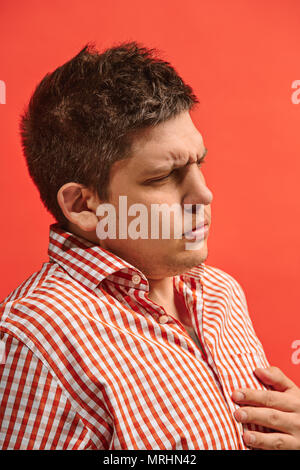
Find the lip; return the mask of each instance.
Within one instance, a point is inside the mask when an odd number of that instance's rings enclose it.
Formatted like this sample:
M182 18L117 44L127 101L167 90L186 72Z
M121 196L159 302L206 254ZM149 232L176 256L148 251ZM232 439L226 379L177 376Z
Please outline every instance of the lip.
M195 239L203 237L204 239L207 235L209 230L209 224L206 220L205 222L193 228L190 231L184 232L183 236L190 239Z

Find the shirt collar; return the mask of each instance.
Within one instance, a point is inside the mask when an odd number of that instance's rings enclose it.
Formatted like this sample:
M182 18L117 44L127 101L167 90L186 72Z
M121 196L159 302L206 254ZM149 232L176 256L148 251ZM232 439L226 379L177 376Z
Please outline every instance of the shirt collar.
M142 272L128 262L109 251L71 232L67 231L58 223L53 223L49 229L49 242L48 251L49 259L58 264L73 278L93 291L99 286L100 282L109 276L122 271L124 272L125 277L130 278L134 273L138 273L142 281L138 286L127 279L125 283L130 286L144 290L148 290L148 281ZM193 277L197 279L203 275L204 271L205 263L200 264L178 277L185 278L189 278Z
M132 265L111 252L71 232L67 231L57 223L53 223L49 229L49 242L48 251L49 259L60 265L63 269L67 271L70 276L87 287L93 290L98 287L100 282L108 276L121 270L138 272L144 279L144 275Z

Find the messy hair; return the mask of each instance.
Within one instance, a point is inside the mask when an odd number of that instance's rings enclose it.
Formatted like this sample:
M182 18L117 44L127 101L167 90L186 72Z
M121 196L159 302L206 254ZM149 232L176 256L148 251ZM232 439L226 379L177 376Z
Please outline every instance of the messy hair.
M157 57L157 49L149 49L134 41L125 42L99 53L93 43L89 43L73 58L45 76L37 86L20 119L21 142L29 173L39 191L41 199L46 208L60 224L65 225L67 221L57 201L57 192L66 182L76 182L96 192L102 201L108 200L109 173L112 165L116 161L130 157L130 151L133 141L141 130L161 123L183 111L190 110L198 101L191 87L184 83L171 64Z

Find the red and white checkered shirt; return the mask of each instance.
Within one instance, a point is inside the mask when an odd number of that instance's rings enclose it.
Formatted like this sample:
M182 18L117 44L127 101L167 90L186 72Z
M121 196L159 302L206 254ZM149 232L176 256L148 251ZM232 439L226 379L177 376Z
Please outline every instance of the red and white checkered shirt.
M148 298L148 281L141 271L105 249L64 230L56 223L50 226L49 261L8 296L1 304L1 343L5 350L0 367L1 387L0 400L1 412L0 449L246 449L242 439L243 425L236 422L233 413L237 407L230 398L233 389L242 387L263 388L252 372L255 368L268 366L264 351L252 327L243 290L237 281L221 270L202 263L185 274L173 277L174 287L183 298L192 317L193 325L202 345L203 352L190 337L181 323Z

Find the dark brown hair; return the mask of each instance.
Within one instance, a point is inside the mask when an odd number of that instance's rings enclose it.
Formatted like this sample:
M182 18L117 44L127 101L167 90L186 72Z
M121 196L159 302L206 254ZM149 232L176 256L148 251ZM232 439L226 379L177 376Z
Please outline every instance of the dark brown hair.
M124 42L99 54L93 43L88 43L75 57L45 76L36 88L26 108L21 116L20 127L22 146L30 175L39 191L41 199L47 209L60 224L65 224L66 220L57 202L57 193L60 187L68 182L77 182L95 191L102 200L108 200L109 170L114 161L130 157L131 143L139 130L156 125L184 111L192 108L198 101L191 87L183 82L173 67L167 62L157 57L157 49L148 49L136 42Z

